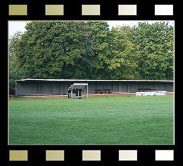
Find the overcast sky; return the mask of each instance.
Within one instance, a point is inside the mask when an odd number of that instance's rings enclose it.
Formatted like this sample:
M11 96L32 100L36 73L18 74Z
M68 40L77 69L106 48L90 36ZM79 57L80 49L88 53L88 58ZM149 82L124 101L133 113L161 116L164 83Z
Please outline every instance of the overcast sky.
M16 33L17 31L24 32L25 32L25 26L27 22L30 22L28 21L9 21L9 37L10 37ZM119 26L126 25L133 26L138 24L138 22L145 22L143 21L107 21L109 25L110 29L113 25L115 27L121 25ZM157 22L161 22L159 21L145 21L151 23ZM172 25L174 25L174 21L167 21Z

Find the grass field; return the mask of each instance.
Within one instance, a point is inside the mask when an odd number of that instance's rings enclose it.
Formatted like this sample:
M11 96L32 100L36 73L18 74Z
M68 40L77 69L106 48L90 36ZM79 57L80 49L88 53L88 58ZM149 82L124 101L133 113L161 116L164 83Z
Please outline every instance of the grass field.
M137 97L133 95L127 96L111 96L83 99L84 100L70 99L29 99L19 98L9 101L9 145L20 144L31 145L39 144L43 145L48 144L80 144L85 145L92 144L100 144L145 145L152 145L173 144L173 95L161 96L141 96Z

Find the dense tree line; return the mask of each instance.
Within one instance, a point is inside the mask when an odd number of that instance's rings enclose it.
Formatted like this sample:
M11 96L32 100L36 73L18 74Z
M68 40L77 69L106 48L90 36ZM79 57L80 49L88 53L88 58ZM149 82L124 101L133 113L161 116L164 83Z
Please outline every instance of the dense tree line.
M96 22L91 21L85 22L69 22L31 22L26 25L26 31L24 34L17 32L13 37L9 39L9 73L10 93L14 93L14 80L22 78L58 78L93 79L159 79L173 79L173 27L167 23L163 22L158 22L150 25L148 22L139 23L138 26L130 27L128 26L114 27L110 30L108 23L100 21Z

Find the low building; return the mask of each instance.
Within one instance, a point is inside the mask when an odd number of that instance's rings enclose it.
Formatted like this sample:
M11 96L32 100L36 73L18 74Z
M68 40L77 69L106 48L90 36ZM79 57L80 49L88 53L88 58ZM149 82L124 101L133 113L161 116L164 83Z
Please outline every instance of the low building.
M88 83L88 92L89 94L94 93L103 93L124 92L136 92L141 88L151 88L156 90L161 91L173 92L174 81L172 80L94 80L74 79L22 79L16 81L16 95L20 96L35 95L41 94L56 95L67 95L68 93L68 89L72 84L77 83ZM83 88L83 93L87 93L87 88Z

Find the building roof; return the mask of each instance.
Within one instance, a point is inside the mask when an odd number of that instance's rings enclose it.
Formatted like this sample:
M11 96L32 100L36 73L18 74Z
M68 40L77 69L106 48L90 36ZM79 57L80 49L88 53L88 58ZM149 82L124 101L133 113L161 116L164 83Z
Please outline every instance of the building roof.
M16 82L21 82L34 81L38 81L53 82L78 82L76 81L81 82L174 82L174 80L92 80L88 79L90 80L84 79L38 79L26 78L28 79L24 79L16 80Z
M71 85L68 89L68 90L79 89L85 89L83 88L89 84L87 83L75 83Z

